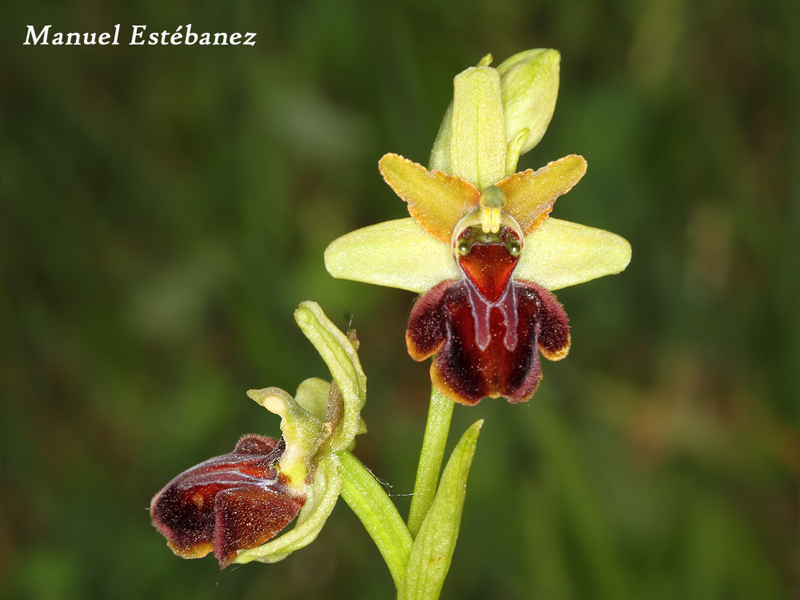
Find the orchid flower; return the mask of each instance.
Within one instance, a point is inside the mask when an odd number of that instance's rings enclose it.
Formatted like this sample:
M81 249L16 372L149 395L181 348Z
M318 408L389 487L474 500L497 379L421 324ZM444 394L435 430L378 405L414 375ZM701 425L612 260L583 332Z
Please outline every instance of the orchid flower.
M366 380L357 355L357 341L338 330L315 303L305 302L294 312L297 323L325 360L333 376L333 384L314 377L301 383L294 397L279 388L251 389L247 395L282 419L280 440L252 434L243 436L231 453L206 460L175 477L151 502L151 518L154 525L166 538L169 546L176 554L185 558L199 558L213 551L222 569L233 563L279 561L315 539L336 504L342 485L340 453L351 447L356 435L365 431L360 412L365 402ZM298 522L292 530L276 537L295 517Z
M559 52L539 49L516 54L494 70L489 56L454 79L454 100L448 109L433 148L429 169L395 154L387 154L379 161L380 174L407 206L411 217L359 229L332 242L325 253L326 268L335 277L405 289L422 294L412 309L406 334L408 352L417 362L435 355L431 368L432 383L454 401L473 406L484 397L505 397L512 402L527 401L535 392L542 377L538 354L550 360L564 359L571 345L567 316L551 291L624 270L630 259L630 245L622 238L609 232L549 217L556 199L570 190L586 172L586 161L572 154L536 170L515 172L519 156L538 144L552 116L558 89Z

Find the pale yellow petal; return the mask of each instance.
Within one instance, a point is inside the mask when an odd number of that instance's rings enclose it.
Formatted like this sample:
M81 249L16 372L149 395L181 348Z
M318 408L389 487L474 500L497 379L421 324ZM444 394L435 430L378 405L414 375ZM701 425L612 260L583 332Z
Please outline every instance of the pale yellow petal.
M556 199L570 190L581 178L586 170L586 161L579 155L569 155L551 163L535 171L531 170L516 173L497 183L508 199L504 210L518 222L526 236L540 226L550 212Z
M631 247L627 240L607 231L549 217L539 228L526 238L521 257L514 274L515 279L535 282L550 290L554 290L577 284L607 275L619 273L629 264L631 256Z
M335 240L325 251L325 265L333 277L409 290L421 294L445 279L456 279L460 276L455 263L450 245L438 241L430 236L412 218L407 218L378 224L357 230Z
M455 226L462 217L478 204L479 192L472 184L467 181L440 171L428 171L425 167L396 154L386 154L379 162L379 168L385 180L400 198L407 202L410 215L432 236L443 243L450 244L452 232Z

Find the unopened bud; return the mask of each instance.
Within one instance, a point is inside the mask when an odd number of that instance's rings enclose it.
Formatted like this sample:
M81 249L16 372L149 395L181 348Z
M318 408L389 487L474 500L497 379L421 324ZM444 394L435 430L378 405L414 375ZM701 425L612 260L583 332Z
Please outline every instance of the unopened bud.
M529 151L541 140L548 126L554 111L559 84L560 53L551 49L535 49L516 54L505 61L496 68L501 77L501 91L505 117L506 139L510 152L516 152L517 145L519 156ZM524 129L529 130L520 145L520 136ZM510 161L516 166L516 160Z

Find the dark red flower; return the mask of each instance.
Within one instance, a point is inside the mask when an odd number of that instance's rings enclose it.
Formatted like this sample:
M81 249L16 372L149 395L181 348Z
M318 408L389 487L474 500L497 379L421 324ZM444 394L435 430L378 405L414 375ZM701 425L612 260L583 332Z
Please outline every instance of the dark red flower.
M553 295L540 285L511 278L521 252L521 237L511 226L502 226L497 233L484 232L480 226L468 226L457 236L454 245L457 262L463 275L460 280L445 280L424 294L415 304L410 317L406 335L408 350L413 359L420 361L438 353L431 366L431 377L436 386L455 401L473 406L485 396L493 397L506 396L510 402L526 401L534 394L542 377L538 356L539 352L552 361L562 358L569 352L570 340L567 316Z
M285 477L278 472L276 464L286 448L283 441L256 435L245 435L238 442L233 452L210 459L191 468L176 477L152 499L151 516L153 524L167 539L168 544L175 553L185 558L199 558L213 551L223 569L236 558L237 551L260 546L275 536L295 518L305 502L305 495L299 495L288 486Z

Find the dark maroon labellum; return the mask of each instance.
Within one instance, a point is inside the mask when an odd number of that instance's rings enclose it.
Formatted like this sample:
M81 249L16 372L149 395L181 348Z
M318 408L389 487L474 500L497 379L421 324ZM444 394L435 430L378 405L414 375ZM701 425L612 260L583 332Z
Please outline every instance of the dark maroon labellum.
M512 402L527 401L535 392L542 377L538 355L540 350L547 359L558 360L568 353L570 342L567 315L552 294L537 284L513 280L512 275L521 251L521 245L516 233L508 227L502 227L497 234L482 232L479 227L468 227L453 244L463 278L457 281L444 281L421 297L412 310L406 335L410 355L419 362L438 352L431 368L432 380L439 389L457 402L473 405L486 396L494 397L505 396Z
M287 486L284 477L277 472L275 465L286 448L283 441L256 435L245 435L240 439L232 453L212 458L180 474L152 499L151 516L153 524L167 539L168 544L175 553L185 558L196 558L204 556L213 550L223 569L235 559L237 551L260 546L283 530L297 515L305 502L305 497L295 495Z

